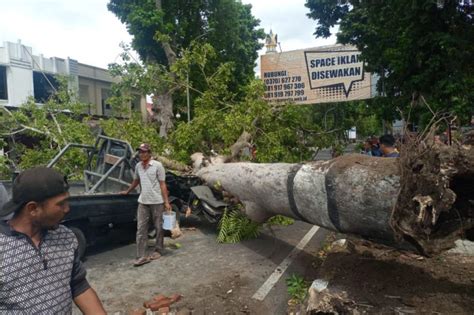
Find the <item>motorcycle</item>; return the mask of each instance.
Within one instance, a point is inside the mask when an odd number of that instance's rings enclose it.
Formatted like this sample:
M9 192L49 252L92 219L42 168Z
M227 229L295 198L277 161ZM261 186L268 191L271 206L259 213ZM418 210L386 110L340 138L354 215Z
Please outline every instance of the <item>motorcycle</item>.
M208 186L204 185L202 181L199 177L191 175L178 175L172 172L167 172L166 177L166 182L170 197L170 203L177 216L177 220L180 220L186 216L186 212L190 210L192 214L197 216L202 215L211 223L217 223L221 218L228 203L221 200L217 199L213 191Z

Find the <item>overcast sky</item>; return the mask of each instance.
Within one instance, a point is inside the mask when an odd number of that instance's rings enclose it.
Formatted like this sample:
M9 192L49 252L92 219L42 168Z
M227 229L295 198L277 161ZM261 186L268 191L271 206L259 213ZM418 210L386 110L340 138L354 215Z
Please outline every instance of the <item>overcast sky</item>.
M16 41L21 38L22 43L33 48L33 53L37 55L41 53L46 57L70 57L83 63L105 68L110 63L116 61L121 50L119 46L120 42L130 43L131 37L127 32L125 27L106 7L108 0L0 0L0 46L5 41ZM316 40L312 34L316 23L305 16L308 10L304 5L305 0L243 0L242 3L251 3L253 15L262 21L260 26L268 33L271 27L277 35L283 51L326 45L336 43L334 38L324 40L320 39Z

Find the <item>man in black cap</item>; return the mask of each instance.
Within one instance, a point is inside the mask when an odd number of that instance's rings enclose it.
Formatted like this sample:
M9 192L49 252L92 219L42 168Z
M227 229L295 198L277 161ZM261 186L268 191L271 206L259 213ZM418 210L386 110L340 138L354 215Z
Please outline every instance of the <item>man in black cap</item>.
M79 259L77 250L78 242L72 231L59 224L69 211L68 200L69 196L67 183L61 174L53 169L44 167L37 167L25 171L19 174L12 187L12 199L4 205L0 212L1 217L14 214L10 220L0 222L0 313L37 314L43 313L54 314L72 314L72 299L84 314L105 314L105 311L95 291L91 288L86 279L86 272Z
M168 198L168 192L165 181L165 170L162 164L158 161L152 159L150 144L143 143L137 148L140 160L135 169L134 180L126 191L122 191L121 194L128 194L140 184L141 192L138 199L137 220L137 234L136 238L137 248L136 260L132 263L135 267L148 263L152 260L160 258L164 248L163 242L164 232L162 227L163 219L162 217L164 209L171 212L171 208ZM148 236L148 228L151 221L156 229L156 239L155 250L151 255L147 256L146 251Z

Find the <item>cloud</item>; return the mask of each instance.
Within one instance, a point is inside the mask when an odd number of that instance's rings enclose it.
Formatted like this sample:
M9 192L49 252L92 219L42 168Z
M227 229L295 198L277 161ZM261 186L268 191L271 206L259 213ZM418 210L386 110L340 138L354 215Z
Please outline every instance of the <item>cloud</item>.
M316 39L314 34L317 23L305 15L310 11L304 5L306 0L244 0L243 3L252 5L252 14L261 21L260 25L268 34L270 29L277 34L282 52L293 50L302 49L320 46L335 44L336 42L335 36L325 39ZM260 60L257 60L257 66L255 71L258 75L260 72ZM265 53L265 47L258 52L260 56Z
M119 46L120 42L130 42L131 38L126 29L114 15L106 9L107 0L62 1L56 0L43 1L27 0L15 0L2 4L2 19L0 19L0 28L2 32L0 36L0 42L22 40L22 43L32 47L34 54L43 54L47 57L59 57L63 58L70 57L84 63L106 68L109 63L114 62L121 50Z
M277 33L283 50L285 51L325 45L335 44L335 38L323 39L316 39L313 34L317 25L316 21L309 19L306 15L310 10L304 6L306 0L274 0L270 1L254 0L244 0L243 3L250 3L252 6L252 12L255 17L261 20L260 26L268 33L272 29L274 33Z
M24 44L32 47L34 54L43 54L47 57L70 57L80 62L106 68L109 63L114 62L121 51L119 45L122 41L127 43L131 42L131 36L127 33L126 28L107 8L108 0L83 0L79 1L63 0L0 0L2 16L0 20L0 46L4 40L16 42L20 38ZM271 27L278 35L282 50L286 51L307 48L335 43L335 38L325 40L315 39L313 35L316 24L315 20L311 20L305 15L310 11L304 6L305 0L242 0L253 5L252 14L261 21L261 27L268 33ZM259 54L264 53L264 48Z

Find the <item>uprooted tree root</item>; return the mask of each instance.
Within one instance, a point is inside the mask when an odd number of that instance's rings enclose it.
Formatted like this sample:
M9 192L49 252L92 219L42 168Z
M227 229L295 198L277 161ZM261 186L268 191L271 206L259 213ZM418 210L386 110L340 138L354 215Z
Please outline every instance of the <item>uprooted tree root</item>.
M434 143L434 128L422 138L408 137L402 147L400 162L401 183L400 190L391 218L390 223L397 236L409 242L417 248L420 253L426 256L431 256L454 246L454 240L471 235L474 228L474 146L457 144L450 146Z

